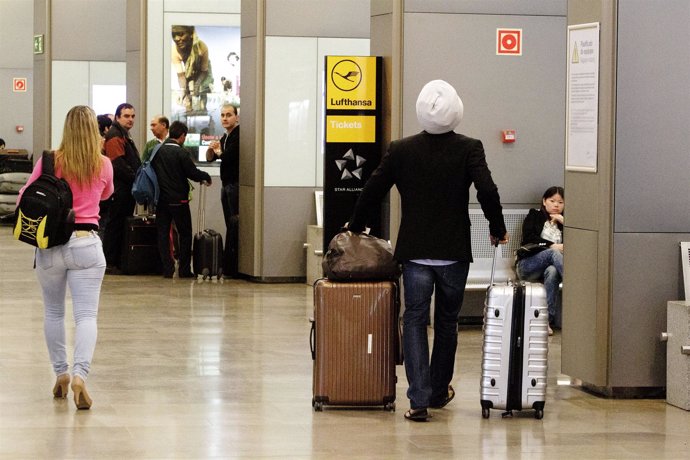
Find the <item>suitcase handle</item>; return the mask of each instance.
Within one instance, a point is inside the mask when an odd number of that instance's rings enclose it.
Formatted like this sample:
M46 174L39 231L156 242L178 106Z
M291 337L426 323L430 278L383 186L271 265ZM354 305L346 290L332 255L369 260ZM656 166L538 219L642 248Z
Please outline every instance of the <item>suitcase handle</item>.
M399 283L395 283L395 309L397 324L397 328L395 340L396 344L395 357L396 365L402 365L404 362L404 356L402 340L402 333L403 329L402 322L402 318L400 314L401 304Z
M310 319L311 323L310 339L310 348L311 352L312 360L315 360L315 321L314 319Z
M203 232L205 225L205 200L206 202L205 189L206 187L203 182L200 184L199 201L197 221L197 232Z
M499 250L499 244L497 240L495 244L494 243L495 249L492 264L489 288L494 284L494 281L495 269L497 257Z

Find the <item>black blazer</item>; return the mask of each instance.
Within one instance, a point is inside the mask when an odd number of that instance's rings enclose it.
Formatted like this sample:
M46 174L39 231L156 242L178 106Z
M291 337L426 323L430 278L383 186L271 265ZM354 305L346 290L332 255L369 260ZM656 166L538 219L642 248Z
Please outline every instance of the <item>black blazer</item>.
M221 137L220 142L222 153L221 157L214 153L213 161L219 158L221 159L220 172L221 183L224 185L235 184L239 183L239 146L240 126L238 125L232 130L230 134L226 133Z
M156 174L160 190L160 194L159 201L164 203L175 204L188 201L189 187L188 179L196 182L211 181L210 175L196 167L188 151L181 146L173 139L167 139L161 146L155 156L151 163Z
M418 134L390 143L388 152L367 182L357 202L348 227L354 231L360 231L366 226L369 214L378 205L393 185L397 186L402 202L402 218L394 255L401 261L416 259L434 259L472 261L470 223L468 210L470 186L474 183L483 212L490 224L490 234L497 238L502 238L506 232L498 190L492 179L481 141L451 132L434 136L424 131Z

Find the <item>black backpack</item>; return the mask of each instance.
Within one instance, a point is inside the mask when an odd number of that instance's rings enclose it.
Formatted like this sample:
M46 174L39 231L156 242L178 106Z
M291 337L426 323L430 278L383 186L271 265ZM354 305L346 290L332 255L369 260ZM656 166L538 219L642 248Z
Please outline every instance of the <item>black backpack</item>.
M75 218L72 193L67 180L55 177L55 163L54 152L44 151L42 163L42 175L32 183L26 187L15 211L16 221L14 229L14 238L39 248L44 249L63 244L69 240L74 229Z

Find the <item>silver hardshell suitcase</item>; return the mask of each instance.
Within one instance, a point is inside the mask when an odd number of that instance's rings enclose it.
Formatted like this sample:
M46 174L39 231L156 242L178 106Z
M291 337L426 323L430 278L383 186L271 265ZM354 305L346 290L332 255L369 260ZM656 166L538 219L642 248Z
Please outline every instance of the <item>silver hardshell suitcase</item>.
M493 285L493 268L491 282L488 288L484 311L484 331L480 401L484 418L489 418L491 409L499 409L504 411L503 417L512 415L513 410L535 410L535 418L539 419L543 418L547 381L548 327L548 312L544 285L537 283L521 282Z

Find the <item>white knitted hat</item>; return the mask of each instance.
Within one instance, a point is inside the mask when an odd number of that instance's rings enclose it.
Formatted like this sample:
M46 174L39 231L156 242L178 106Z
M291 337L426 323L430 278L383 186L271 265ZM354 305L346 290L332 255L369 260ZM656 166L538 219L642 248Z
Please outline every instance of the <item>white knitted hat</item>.
M434 80L427 83L422 89L418 97L416 104L416 110L418 121L425 131L431 134L440 134L452 131L458 126L463 116L464 107L461 100L453 86L442 80Z

